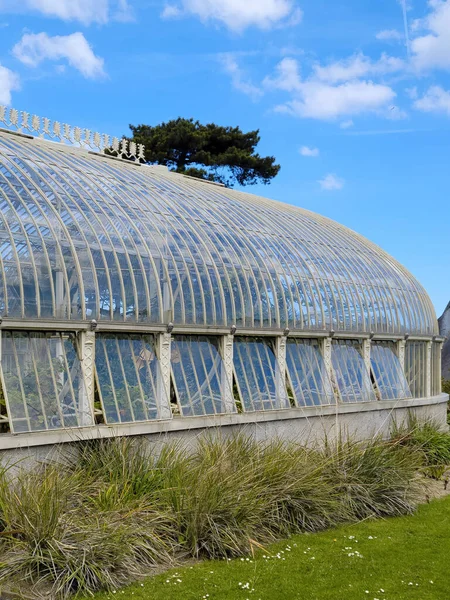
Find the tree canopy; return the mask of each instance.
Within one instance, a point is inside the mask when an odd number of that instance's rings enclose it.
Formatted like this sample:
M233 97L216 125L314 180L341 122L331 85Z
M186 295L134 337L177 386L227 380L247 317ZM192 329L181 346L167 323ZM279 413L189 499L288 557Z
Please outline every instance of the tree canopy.
M204 125L192 119L179 118L157 125L130 125L132 135L131 140L145 145L145 159L146 163L166 165L171 170L190 176L221 183L229 187L238 184L242 186L254 184L260 182L267 184L278 174L280 167L273 156L262 157L254 151L260 140L259 130L244 132L238 127L224 127L212 123Z

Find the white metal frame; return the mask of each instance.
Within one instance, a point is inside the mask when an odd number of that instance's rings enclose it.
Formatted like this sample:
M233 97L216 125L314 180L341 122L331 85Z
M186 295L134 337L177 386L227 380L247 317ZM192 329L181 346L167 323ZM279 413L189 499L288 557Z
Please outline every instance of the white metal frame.
M332 329L342 334L437 335L435 312L425 291L401 265L373 244L341 225L308 211L177 175L162 169L96 155L79 148L0 132L0 201L5 205L0 216L0 233L11 248L11 255L0 264L0 270L16 269L19 305L11 306L11 284L0 280L0 304L6 305L2 317L18 320L48 319L39 304L39 293L31 317L25 313L24 284L30 282L38 291L44 283L39 270L45 268L48 278L47 302L52 306L51 320L63 314L75 322L95 318L103 323L160 327L169 317L179 326L227 328L233 323L248 331L290 328L292 332L318 332ZM30 258L26 267L18 251L17 235L9 227L7 214L12 222L33 225L20 233L20 244L27 245ZM61 274L58 294L49 276L58 270ZM37 243L41 250L39 256L30 251Z
M432 349L439 343L435 311L424 289L405 268L378 247L342 225L308 211L169 172L165 168L141 165L146 149L114 138L0 106L0 124L16 133L0 129L0 243L0 328L13 330L78 332L86 404L93 407L95 370L95 332L152 333L157 337L156 353L162 370L157 383L157 401L171 397L171 335L168 331L169 320L174 322L173 334L220 336L220 352L223 360L222 387L226 390L224 403L230 414L236 409L233 394L233 365L234 333L229 328L236 323L239 336L274 337L277 363L276 392L280 397L286 393L286 335L318 339L337 403L341 402L331 361L332 339L360 339L365 366L370 373L371 339L395 341L400 363L404 369L407 340L424 342L427 349L423 365L426 396L436 387ZM110 148L118 157L105 155ZM161 414L161 421L173 415Z

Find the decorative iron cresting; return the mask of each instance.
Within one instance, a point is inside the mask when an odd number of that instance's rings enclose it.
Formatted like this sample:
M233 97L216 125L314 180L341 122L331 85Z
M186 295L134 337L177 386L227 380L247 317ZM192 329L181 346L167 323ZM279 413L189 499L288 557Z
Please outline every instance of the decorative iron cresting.
M90 150L103 153L107 152L116 157L140 161L145 161L145 146L123 138L113 137L106 134L101 134L86 128L82 128L57 121L52 121L46 117L42 117L12 108L0 105L0 127L21 133L80 147Z

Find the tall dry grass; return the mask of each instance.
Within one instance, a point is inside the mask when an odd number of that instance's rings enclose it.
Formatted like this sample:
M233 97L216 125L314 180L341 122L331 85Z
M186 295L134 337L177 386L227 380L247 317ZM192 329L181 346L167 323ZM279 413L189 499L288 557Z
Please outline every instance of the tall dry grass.
M241 555L262 544L293 533L310 532L366 518L404 514L413 511L417 496L416 470L420 460L420 452L397 441L388 443L378 439L363 444L351 441L328 444L321 448L311 449L277 440L261 443L248 436L216 437L199 438L196 449L188 453L182 445L166 445L158 452L138 441L126 437L83 444L76 459L69 463L44 467L12 477L0 472L0 588L45 589L55 598L66 598L74 594L86 594L102 589L112 589L133 578L187 556L217 558Z

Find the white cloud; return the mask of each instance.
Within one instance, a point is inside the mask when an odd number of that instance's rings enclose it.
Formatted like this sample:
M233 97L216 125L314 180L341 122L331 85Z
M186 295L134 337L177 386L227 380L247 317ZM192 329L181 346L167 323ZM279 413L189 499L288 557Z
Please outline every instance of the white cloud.
M14 72L0 64L0 104L5 105L9 105L11 102L11 92L19 89L19 78Z
M232 54L227 53L220 55L220 60L224 69L231 77L232 84L234 88L249 96L254 100L260 98L263 94L262 90L247 80L245 74L236 61Z
M435 68L450 69L450 0L429 0L430 12L426 17L415 24L415 30L423 29L429 32L425 35L419 36L411 40L411 49L413 57L413 65L419 70L426 70Z
M15 0L0 0L0 12L16 12L31 11L40 13L47 16L59 18L68 21L78 21L86 25L93 23L98 23L103 24L112 19L124 21L131 19L131 9L126 0L22 0L20 3Z
M276 73L274 78L266 77L263 82L264 86L270 89L276 89L289 92L300 91L302 85L299 66L297 60L287 57L282 59L276 67Z
M358 55L346 60L325 66L315 65L311 76L303 81L301 77L298 61L292 58L285 58L277 65L274 77L266 77L262 84L267 88L279 90L291 93L292 97L285 103L275 107L276 111L290 114L297 117L330 120L340 117L351 116L369 112L385 112L396 96L393 89L387 85L359 79L364 75L386 72L399 69L400 65L396 59L383 55L380 60L374 63L362 55Z
M404 39L404 34L394 29L386 29L388 30L383 30L379 32L376 34L376 38L381 41L403 41Z
M326 120L348 115L356 115L369 112L378 112L386 109L388 104L395 98L396 94L390 87L368 81L358 81L345 83L337 86L333 86L315 81L308 81L302 84L300 93L295 98L275 108L279 112L285 112L300 117Z
M165 19L179 18L183 15L183 11L178 6L170 4L166 4L161 14L161 17Z
M203 22L213 21L220 22L230 29L239 32L249 27L253 26L263 29L269 29L278 26L294 25L300 22L303 13L295 4L294 0L182 0L179 5L167 4L161 16L168 17L178 16L181 14L198 16Z
M400 71L406 66L403 60L383 54L379 60L374 62L368 57L360 53L352 56L347 59L335 62L325 66L315 65L314 70L315 76L318 80L333 84L336 83L349 81L363 77L374 76L379 76Z
M55 61L64 59L87 78L95 79L104 76L103 63L103 59L95 55L91 47L82 33L78 32L67 36L58 36L50 37L45 32L37 34L25 34L20 41L14 46L13 51L14 56L27 66L36 67L46 59Z
M446 114L450 116L450 91L445 90L439 86L432 86L427 91L422 98L417 99L413 104L414 108L425 112L442 113Z
M132 9L127 0L117 0L117 5L115 8L115 12L112 13L113 20L123 22L129 22L134 20L134 14Z
M318 181L322 190L328 191L341 190L345 184L345 180L336 176L335 174L329 173L322 179Z
M299 151L302 156L307 157L318 157L320 153L319 149L306 146L302 146Z
M354 123L352 119L341 122L340 127L342 129L348 129L354 126Z

